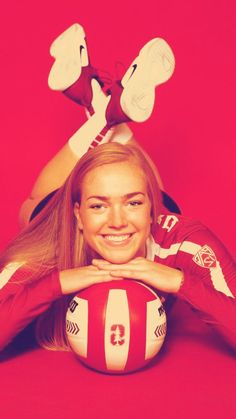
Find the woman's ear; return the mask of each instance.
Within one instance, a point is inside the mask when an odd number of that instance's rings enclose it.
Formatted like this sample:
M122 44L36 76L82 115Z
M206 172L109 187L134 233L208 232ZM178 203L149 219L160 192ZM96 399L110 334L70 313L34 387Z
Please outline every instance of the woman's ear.
M77 201L74 205L74 214L77 220L78 226L80 230L83 230L83 224L81 219L80 210L80 206L78 202Z

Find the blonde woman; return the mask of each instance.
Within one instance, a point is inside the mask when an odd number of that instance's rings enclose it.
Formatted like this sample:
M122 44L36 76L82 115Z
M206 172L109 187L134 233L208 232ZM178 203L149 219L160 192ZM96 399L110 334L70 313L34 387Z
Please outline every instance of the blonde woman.
M36 319L35 333L38 343L46 348L57 350L69 350L65 332L65 314L69 301L75 293L96 283L125 278L139 280L155 288L165 304L169 296L173 295L184 300L194 308L202 320L211 325L235 350L236 346L235 320L236 270L235 262L217 238L205 227L198 222L174 213L163 214L162 194L156 169L150 158L135 145L125 140L125 145L112 140L108 129L111 121L116 124L123 121L119 115L131 113L135 120L135 112L127 107L116 113L114 109L121 106L121 95L128 85L121 87L120 94L111 92L110 97L102 94L92 78L92 99L93 115L45 169L37 181L31 198L24 203L21 213L23 229L20 235L9 245L0 258L1 271L0 278L0 347L4 348L18 333ZM41 198L56 189L43 209L28 223L31 213ZM109 137L110 143L91 148L91 143L105 127L106 131L102 137L102 143ZM146 64L147 56L144 61L140 60L133 64L131 75L128 80L134 79L138 64L140 69ZM58 172L60 157L68 155L68 165L63 166L60 177ZM126 103L133 104L132 95L136 96L136 89L126 90ZM80 139L85 139L88 150L82 158ZM99 97L100 106L96 110L95 99ZM119 132L114 129L113 134L119 140ZM147 100L150 114L153 104ZM140 71L143 81L147 73ZM44 181L50 178L50 187ZM139 78L138 89L142 87ZM151 55L151 63L156 62ZM61 91L67 87L62 84Z
M205 322L212 326L236 349L235 323L236 267L235 263L224 247L214 235L197 221L189 220L180 215L172 214L161 215L162 207L160 190L152 166L149 161L136 146L110 143L100 146L86 153L80 160L65 183L55 194L47 205L8 247L1 257L2 272L1 277L0 304L1 311L0 322L1 329L0 344L2 349L21 330L37 317L36 336L39 343L46 348L55 349L68 349L65 333L65 314L69 301L73 295L82 289L97 283L124 278L139 280L155 288L165 303L166 295L174 295L188 302Z
M64 320L64 313L68 300L65 296L96 282L114 279L108 272L104 273L97 268L86 267L86 262L80 254L76 256L76 261L72 261L70 251L77 252L77 238L73 245L70 231L75 220L72 213L66 222L68 201L68 191L63 192L63 185L70 173L87 150L106 142L136 143L131 131L125 122L132 120L142 122L150 116L154 105L155 87L169 79L174 69L174 56L168 44L160 38L152 40L142 48L138 56L128 69L121 80L109 85L109 92L104 85L105 93L101 88L104 84L98 71L91 66L83 28L78 24L74 24L53 42L50 51L55 60L48 78L50 88L60 91L86 108L88 119L43 169L36 181L29 198L23 203L20 213L20 223L23 231L3 253L1 259L0 287L1 319L7 318L8 327L1 335L1 347L6 345L20 330L37 317L37 336L39 341L50 347L61 348L67 346L62 325ZM77 287L77 282L70 288L66 269L80 266L83 282ZM54 210L47 208L46 213L39 214L42 208L56 194L50 203L48 208L56 202ZM178 210L174 202L163 192L165 202ZM17 319L13 320L11 306L17 307L19 301ZM157 171L153 165L158 182L163 190L162 181ZM46 329L39 326L47 316L47 325ZM57 319L57 331L54 333L54 315ZM28 223L39 213L35 221ZM42 314L50 309L50 315ZM22 305L22 298L26 302ZM53 304L53 300L60 300ZM8 298L10 293L12 301ZM91 260L88 254L87 260ZM69 277L73 280L69 271ZM66 274L67 280L63 279Z

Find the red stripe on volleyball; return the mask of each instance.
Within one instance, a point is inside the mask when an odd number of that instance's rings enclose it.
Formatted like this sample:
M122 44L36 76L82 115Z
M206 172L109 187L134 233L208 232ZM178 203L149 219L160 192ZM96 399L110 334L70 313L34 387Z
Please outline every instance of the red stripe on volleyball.
M155 300L156 298L154 294L140 283L131 280L129 289L127 289L128 300L129 304L130 318L130 322L132 326L130 332L130 343L128 360L124 371L129 371L134 370L140 367L141 364L145 365L146 334L146 313L147 315L146 303L149 301ZM136 288L134 293L134 287Z
M87 359L91 367L96 369L105 371L106 369L104 342L105 316L109 289L103 284L99 284L99 286L95 285L89 288L89 294L88 323L88 355Z

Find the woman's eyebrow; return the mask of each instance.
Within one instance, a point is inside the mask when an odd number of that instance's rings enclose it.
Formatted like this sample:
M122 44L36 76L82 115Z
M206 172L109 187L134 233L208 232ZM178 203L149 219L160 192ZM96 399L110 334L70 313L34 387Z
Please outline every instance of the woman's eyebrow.
M110 198L106 196L96 195L92 195L88 197L87 200L92 199L97 199L102 201L106 201L106 202L110 200ZM128 199L140 194L144 196L145 196L145 193L140 191L129 193L124 195L123 198Z

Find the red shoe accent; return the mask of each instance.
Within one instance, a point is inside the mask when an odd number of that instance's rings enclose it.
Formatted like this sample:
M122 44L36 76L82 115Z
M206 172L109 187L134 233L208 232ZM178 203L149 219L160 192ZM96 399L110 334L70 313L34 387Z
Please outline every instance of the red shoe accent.
M120 80L114 82L112 86L106 93L111 95L111 98L107 108L106 113L107 127L110 128L115 125L125 122L128 122L132 120L123 112L123 111L120 104L120 98L123 91L123 87Z
M103 87L103 83L101 81L98 77L97 71L91 66L81 67L81 73L79 79L73 84L62 92L69 98L79 104L86 107L92 115L94 113L91 105L93 92L92 92L91 81L93 78L97 80L99 84Z

